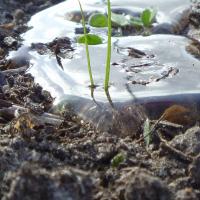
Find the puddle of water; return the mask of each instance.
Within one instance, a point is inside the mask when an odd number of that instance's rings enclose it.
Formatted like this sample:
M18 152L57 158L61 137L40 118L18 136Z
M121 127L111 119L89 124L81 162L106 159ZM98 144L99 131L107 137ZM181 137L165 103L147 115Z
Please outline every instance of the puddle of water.
M76 45L72 59L61 59L64 71L59 66L54 55L45 54L41 55L34 51L29 51L30 62L32 66L28 71L35 77L35 81L39 83L44 89L50 91L53 97L56 97L55 103L60 106L65 105L86 120L92 121L99 128L105 130L115 130L116 125L116 121L122 120L121 125L124 133L132 134L131 130L136 130L140 126L146 117L145 112L141 107L134 106L141 103L147 110L151 117L158 117L165 108L177 102L190 104L199 100L199 93L200 85L199 81L200 73L199 67L200 61L191 55L186 51L186 47L191 40L181 36L165 35L153 35L148 37L136 36L113 38L113 44L111 74L111 85L109 90L111 101L110 102L103 89L103 84L105 68L106 44L90 46L91 64L95 82L98 86L94 92L95 103L91 97L91 91L89 87L89 79L86 62L85 49L83 45ZM134 127L129 124L130 121L134 121ZM131 112L126 115L122 113L128 113L127 108ZM126 116L125 121L121 116Z
M112 7L121 9L122 8L129 10L136 11L141 11L145 9L143 8L151 8L149 7L156 9L158 12L157 21L159 24L162 23L167 23L175 25L180 24L181 20L188 17L188 13L190 6L191 1L189 0L170 0L166 1L160 0L151 0L147 1L143 0L133 0L135 1L129 0L122 0L124 1L118 0L112 0L111 3ZM106 1L98 0L95 1L91 0L85 0L87 1L82 1L88 6L94 6L94 4L96 9L96 5L100 7L105 4Z
M100 129L104 131L119 132L125 132L127 136L138 131L146 117L146 109L151 117L159 117L163 110L167 107L176 103L185 104L191 104L199 99L199 93L200 85L199 81L200 73L199 67L200 61L186 51L186 47L191 41L185 37L170 35L154 35L146 37L136 36L112 38L112 61L109 93L106 97L103 87L106 55L106 44L93 46L89 46L94 80L98 86L94 91L94 99L91 98L91 91L88 86L90 83L87 68L87 63L84 45L74 44L73 58L61 58L62 65L64 69L63 71L57 61L55 55L47 54L42 55L30 49L30 43L50 42L57 37L67 36L73 38L75 28L82 25L65 20L66 10L69 12L76 10L78 6L76 1L68 0L68 1L52 7L33 16L29 25L35 27L23 35L24 39L24 46L17 52L13 52L11 56L19 61L25 57L30 59L31 66L29 72L35 77L35 81L39 83L44 89L50 91L53 97L56 97L55 103L60 108L65 105L86 120L92 122ZM157 22L170 24L174 27L181 24L181 20L188 14L189 0L171 0L164 3L158 0L146 1L123 2L123 5L129 5L127 8L123 6L123 8L131 10L131 5L135 6L134 9L142 10L147 7L156 7L158 10ZM81 2L87 11L96 11L105 12L105 7L102 6L101 1L92 4L90 0ZM116 0L111 2L114 9L122 8L121 1Z
M81 27L81 24L66 20L65 16L69 13L73 13L75 11L79 12L79 8L78 4L76 0L69 0L64 2L40 12L32 17L28 25L33 28L23 35L25 45L34 42L48 42L52 41L55 37L62 37L66 36L71 37L75 36L75 28ZM187 23L189 14L190 0L168 0L170 1L154 0L149 1L143 0L138 0L134 1L128 0L124 1L114 0L111 1L113 9L124 9L128 10L133 13L138 12L142 12L145 8L152 7L157 9L158 13L156 19L157 23L155 25L156 32L160 32L167 31L174 33L180 32ZM106 6L102 2L104 1L96 1L86 0L82 0L81 2L84 10L88 12L92 12L96 11L104 13L106 12ZM97 28L92 30L95 32L101 30Z
M130 94L126 88L126 83L137 98L183 94L195 93L199 93L200 85L199 81L200 73L199 67L200 61L189 54L185 49L190 40L184 37L168 35L152 35L154 36L143 37L139 36L119 38L113 38L115 45L113 43L111 75L110 79L111 81L110 94L114 102L125 101L130 101ZM64 72L58 64L55 56L44 55L40 55L36 52L30 52L32 66L29 70L35 78L36 82L39 82L46 89L51 91L52 95L56 97L58 102L65 95L72 95L90 99L89 78L87 68L87 63L84 45L77 45L77 46L72 59L62 59L64 70ZM101 44L103 45L91 46L90 47L91 64L95 83L100 86L95 89L94 94L97 101L108 102L103 89L103 84L105 68L106 44ZM140 58L136 58L125 54L129 51L126 47L138 49L144 52L146 55ZM123 46L123 50L119 48Z

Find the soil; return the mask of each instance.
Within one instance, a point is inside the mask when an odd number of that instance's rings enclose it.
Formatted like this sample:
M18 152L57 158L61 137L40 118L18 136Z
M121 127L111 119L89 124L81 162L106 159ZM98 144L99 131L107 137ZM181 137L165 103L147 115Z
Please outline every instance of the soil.
M17 0L2 0L0 4L1 13L0 18L0 116L0 198L4 200L38 199L60 200L64 199L83 200L118 200L146 200L150 199L165 200L173 199L178 200L191 200L200 199L200 128L198 124L190 123L175 124L177 120L170 120L170 110L165 111L165 116L169 122L151 122L155 125L152 131L151 143L148 147L145 143L145 138L137 139L130 136L123 137L117 133L98 132L90 125L67 110L57 115L50 112L54 100L48 92L42 89L26 71L29 66L27 62L16 62L6 59L9 51L16 49L21 45L20 33L24 32L27 28L26 23L34 13L60 2L60 0L37 0L33 1ZM194 30L198 25L196 19L198 13L194 6L191 21L194 25L190 25Z

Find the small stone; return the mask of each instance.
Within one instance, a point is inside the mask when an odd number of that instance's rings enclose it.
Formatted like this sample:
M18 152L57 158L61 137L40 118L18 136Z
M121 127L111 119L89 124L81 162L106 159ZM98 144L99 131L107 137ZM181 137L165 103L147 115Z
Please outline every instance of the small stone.
M164 23L159 25L158 25L154 27L153 26L152 33L155 34L173 34L173 30L174 31L172 26L170 26L172 25L168 23Z
M17 42L13 37L9 36L4 38L4 43L9 47L13 47L11 46L16 45Z

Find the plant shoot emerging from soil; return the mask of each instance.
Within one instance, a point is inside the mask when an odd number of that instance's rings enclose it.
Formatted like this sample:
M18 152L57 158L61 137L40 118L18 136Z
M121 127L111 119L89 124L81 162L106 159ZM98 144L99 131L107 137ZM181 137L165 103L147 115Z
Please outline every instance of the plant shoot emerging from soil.
M80 0L78 0L79 5L82 17L82 23L84 31L85 41L85 45L86 51L87 61L89 76L90 78L91 88L94 88L95 87L92 73L91 66L90 57L88 45L88 41L87 41L88 39L86 26L85 21L84 15L81 3L80 4Z
M110 0L107 0L107 16L101 13L96 13L91 16L90 17L88 22L90 26L99 27L108 27L107 46L106 64L105 69L104 89L107 94L108 92L110 76L111 48L111 42L112 26L112 22L121 26L133 25L134 26L149 27L152 25L154 18L155 20L156 11L152 9L145 9L141 14L140 18L136 18L131 16L129 16L130 19L126 18L126 16L118 14L112 13L111 10L111 5ZM97 35L93 34L87 34L86 24L84 14L80 0L76 0L78 1L81 13L83 29L84 31L84 35L78 38L78 43L84 43L85 45L87 59L88 71L90 79L91 87L91 88L95 88L91 67L90 57L88 45L96 45L101 44L103 43L101 38Z
M87 34L86 25L83 11L82 6L80 0L78 0L79 5L82 17L82 23L84 31L84 37L79 38L78 42L81 43L85 42L87 60L89 76L90 76L91 87L93 88L95 87L92 74L90 58L88 44L88 40L89 38L92 42L91 43L92 45L100 44L101 42L98 36L89 34ZM107 4L108 20L107 19L108 33L107 50L106 65L105 74L104 89L107 93L108 91L110 75L110 70L111 52L111 9L110 0L107 0ZM105 26L105 22L106 20L104 18L104 22L103 26ZM96 43L94 44L93 44L93 40ZM102 17L101 15L100 17Z
M128 14L129 15L121 14L117 14L112 12L111 15L111 21L112 21L114 26L121 27L130 26L138 28L150 28L155 19L156 13L156 11L157 10L148 8L144 10L143 11L140 16L141 17L134 17Z
M111 161L111 165L113 168L117 168L119 165L125 161L125 155L122 153L117 153L119 154L115 155Z
M109 85L110 74L110 70L111 54L111 9L110 0L107 0L107 4L108 16L108 34L107 49L106 67L105 77L104 88L107 93Z

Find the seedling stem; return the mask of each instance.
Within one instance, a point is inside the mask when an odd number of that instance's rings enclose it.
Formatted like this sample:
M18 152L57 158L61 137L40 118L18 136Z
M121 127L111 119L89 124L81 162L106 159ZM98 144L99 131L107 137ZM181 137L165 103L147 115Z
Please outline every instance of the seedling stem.
M108 34L107 49L106 67L105 79L104 86L105 91L108 91L109 84L110 74L110 70L111 54L111 9L110 0L107 0L108 17Z
M90 57L87 38L87 33L85 19L81 3L80 4L80 0L78 0L79 6L81 11L82 19L82 23L84 31L85 41L85 45L86 51L87 61L88 69L90 80L91 86L89 87L93 88L95 87L92 74L91 66Z

